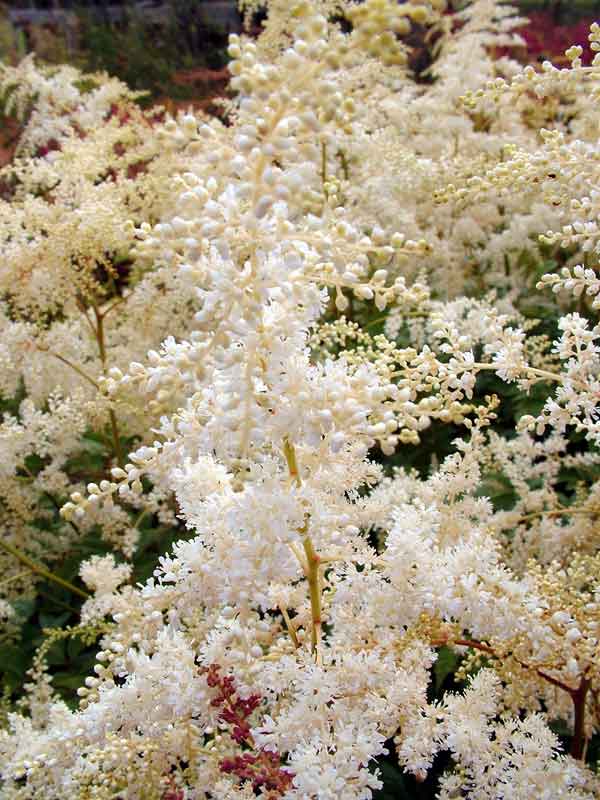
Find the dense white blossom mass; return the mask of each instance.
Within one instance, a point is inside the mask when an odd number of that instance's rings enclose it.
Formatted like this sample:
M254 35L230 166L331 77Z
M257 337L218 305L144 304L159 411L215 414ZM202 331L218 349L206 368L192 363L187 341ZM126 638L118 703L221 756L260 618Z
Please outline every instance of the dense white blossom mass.
M0 424L0 519L3 541L53 565L72 543L97 526L116 553L84 561L79 575L91 593L82 607L82 624L102 633L96 665L72 710L56 694L40 659L26 697L0 736L2 800L247 800L255 796L293 800L368 800L382 783L377 759L392 757L405 772L424 780L439 753L449 757L436 796L476 800L598 798L600 781L585 761L587 743L600 727L600 553L597 534L600 482L578 487L570 506L560 490L561 468L598 467L600 381L598 235L600 55L584 67L579 47L568 51L569 67L523 68L505 53L518 42L514 10L495 0L473 0L462 12L448 14L443 1L273 0L259 39L231 36L228 119L138 110L134 95L116 80L39 67L29 58L16 68L0 67L0 86L25 122L17 156L0 174L7 188L0 203L0 391L24 399ZM130 564L144 513L181 528L181 536L144 584L132 586ZM385 460L413 450L434 425L452 426L453 451L424 475L407 467L387 468ZM546 386L539 413L520 414L509 436L493 430L504 397L476 390L490 376L520 397ZM35 579L7 549L2 559L0 619L10 627L16 592L35 592ZM525 309L520 288L532 295L530 264L548 261L548 247L564 254L562 269L535 277L540 305L558 309L554 335ZM110 455L104 471L88 483L71 466L88 431L105 431ZM461 685L432 701L433 670L442 654L456 657ZM41 496L67 499L53 541L35 528ZM417 75L405 39L414 29L428 32L431 65ZM492 504L484 475L504 474L516 498L509 508ZM600 50L600 28L592 27L592 50ZM368 307L376 326L356 322Z

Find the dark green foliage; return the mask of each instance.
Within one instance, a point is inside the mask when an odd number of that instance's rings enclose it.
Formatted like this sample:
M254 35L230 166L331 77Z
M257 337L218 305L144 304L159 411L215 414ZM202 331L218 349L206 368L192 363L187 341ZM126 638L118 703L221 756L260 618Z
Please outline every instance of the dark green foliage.
M82 598L52 582L42 580L36 584L36 596L24 596L13 602L17 624L12 626L12 637L0 641L0 685L5 695L16 700L22 693L35 653L45 640L45 631L79 625ZM97 646L73 636L55 642L48 651L46 659L54 687L62 698L74 708L77 703L76 689L82 685L94 666ZM184 539L189 532L178 526L171 528L162 525L150 514L137 521L141 539L133 561L132 585L145 581L151 576L160 556L168 551L175 540ZM89 534L75 538L57 561L51 562L52 573L83 589L79 576L81 563L93 556L114 552L114 548L101 537L101 531L94 529ZM89 431L82 438L82 450L67 463L70 474L80 473L88 478L105 476L110 445L102 436ZM57 513L67 498L41 496L39 506L54 512L51 519L40 519L35 524L43 535L53 537L65 523ZM34 476L45 464L36 453L26 457L25 468ZM19 403L4 402L4 407L15 413ZM139 517L139 512L131 509L132 525Z
M220 69L226 64L227 32L215 24L211 24L209 15L201 10L201 4L187 0L171 0L166 14L159 20L147 16L133 4L125 4L123 17L113 22L101 14L81 6L77 10L79 21L79 44L74 59L83 71L105 71L123 81L132 89L148 92L148 97L141 102L146 105L166 97L175 102L202 98L197 86L177 80L177 72L201 68Z

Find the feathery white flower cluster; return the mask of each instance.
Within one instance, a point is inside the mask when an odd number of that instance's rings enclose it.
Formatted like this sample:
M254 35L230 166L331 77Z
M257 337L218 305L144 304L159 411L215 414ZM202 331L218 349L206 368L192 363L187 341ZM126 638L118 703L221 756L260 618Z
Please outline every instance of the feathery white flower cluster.
M102 115L108 150L128 132L124 160L77 181L67 168L51 206L77 198L115 191L105 251L126 251L125 281L115 258L72 250L51 268L61 299L44 300L27 283L41 266L26 248L41 244L44 225L14 243L13 287L6 302L7 364L17 346L35 353L18 366L29 397L1 428L8 445L6 503L17 517L35 495L12 488L31 452L56 464L33 475L33 491L66 494L70 476L60 468L88 428L107 426L113 445L100 478L74 490L62 510L63 525L131 528L133 509L165 514L171 498L188 531L158 563L150 580L132 587L130 566L98 555L81 566L80 575L93 594L82 608L84 626L113 621L73 711L53 693L44 672L32 690L31 715L12 713L1 739L3 798L55 800L62 797L242 800L257 796L295 800L369 799L382 784L379 761L392 757L406 773L425 781L439 753L452 755L436 789L441 798L595 798L600 782L585 760L588 743L600 728L600 553L596 539L600 484L593 476L566 495L563 469L598 470L599 329L594 321L595 271L566 265L561 278L541 280L584 299L577 310L560 316L555 341L513 288L528 257L543 251L535 236L561 219L543 181L508 197L509 176L548 168L546 146L558 139L551 180L574 194L594 182L593 166L573 189L574 152L592 152L594 105L586 93L595 76L575 60L567 74L546 68L538 83L550 94L573 87L573 135L556 109L547 111L557 128L539 144L531 115L535 105L510 59L495 61L488 47L512 43L513 17L493 0L477 0L459 15L442 15L443 3L314 3L302 0L289 9L273 2L266 43L233 36L230 43L233 101L228 125L189 113L155 127L142 112ZM438 33L430 87L420 87L402 64L406 46L396 38L410 21ZM454 432L454 449L424 475L396 465L444 425ZM29 179L52 172L77 144L68 130L54 159L40 156L15 176L24 183L11 200L28 220ZM539 408L500 427L513 388L523 396L540 391ZM50 363L62 369L71 392L51 396L43 377ZM432 679L449 659L455 684L432 700ZM329 20L324 10L348 11L350 31ZM123 459L121 428L142 441ZM511 498L505 506L493 502L493 478ZM72 295L58 279L70 270L76 274ZM568 756L552 726L565 726ZM481 297L465 297L474 280L481 282ZM34 326L23 309L44 308ZM477 99L463 101L465 78ZM512 136L519 140L518 155L505 144Z

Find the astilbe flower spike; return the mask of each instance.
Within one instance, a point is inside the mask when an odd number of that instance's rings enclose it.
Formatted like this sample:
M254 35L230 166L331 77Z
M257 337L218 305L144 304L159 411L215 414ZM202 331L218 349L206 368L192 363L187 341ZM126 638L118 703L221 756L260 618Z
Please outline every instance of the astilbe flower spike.
M261 695L251 694L245 699L238 694L234 677L230 675L222 675L220 665L211 664L206 673L206 681L209 687L217 690L216 696L212 698L210 705L218 709L218 720L230 726L231 737L240 747L244 745L252 750L222 758L219 763L220 768L223 773L237 776L243 782L250 782L254 790L266 790L272 798L283 796L292 784L294 773L290 770L281 766L281 756L277 751L257 749L251 733L249 720L252 714L261 705Z
M599 548L600 246L600 54L584 65L580 46L567 50L568 68L522 66L504 54L518 42L515 10L497 0L474 0L447 14L444 0L403 3L390 0L268 0L267 22L258 38L230 37L231 99L224 104L228 123L196 113L141 112L124 85L99 75L85 93L75 68L44 69L29 58L16 69L0 68L0 90L24 127L16 159L0 175L0 394L16 399L0 424L0 525L2 532L0 615L9 638L19 641L19 595L34 596L38 579L25 564L50 565L98 530L116 552L92 556L78 573L91 594L81 609L84 622L101 632L96 665L77 690L76 710L57 696L40 650L22 700L0 735L1 800L163 799L247 800L260 793L292 800L370 800L382 786L381 759L395 758L401 771L433 783L439 799L592 800L600 795L599 777L588 764L600 727L600 552ZM167 528L173 543L141 585L131 558L143 532L158 536ZM405 65L408 29L429 49L427 80L417 80ZM600 52L600 25L591 26L590 50ZM543 322L531 315L536 284ZM60 146L41 156L38 149L54 139ZM453 665L451 691L442 674Z

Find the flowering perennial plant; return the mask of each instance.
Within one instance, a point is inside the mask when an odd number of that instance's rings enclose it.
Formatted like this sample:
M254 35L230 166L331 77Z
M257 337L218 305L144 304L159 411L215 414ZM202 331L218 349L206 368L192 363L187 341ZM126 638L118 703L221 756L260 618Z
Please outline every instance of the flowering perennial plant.
M523 20L496 0L475 0L459 13L448 13L443 2L272 2L259 39L231 36L227 120L138 109L126 87L103 76L81 76L69 68L49 71L30 60L0 73L9 104L24 122L16 157L2 172L2 393L8 404L0 432L4 449L0 480L5 638L18 642L19 593L32 595L50 580L84 600L78 626L49 634L16 705L6 696L6 728L0 735L2 799L166 800L267 798L368 800L383 788L428 785L436 798L595 798L600 792L596 766L600 711L600 554L597 531L600 508L600 328L597 320L599 56L583 67L578 47L569 49L570 68L524 68L504 55ZM77 707L53 685L51 645L74 636L100 640L93 667L77 689ZM150 578L134 582L143 530L171 530L172 547L154 560ZM60 559L99 529L106 547L78 565L81 584L60 577ZM419 71L407 43L421 36L428 63ZM96 443L95 464L79 458L84 441ZM591 26L591 49L600 51L600 27Z

